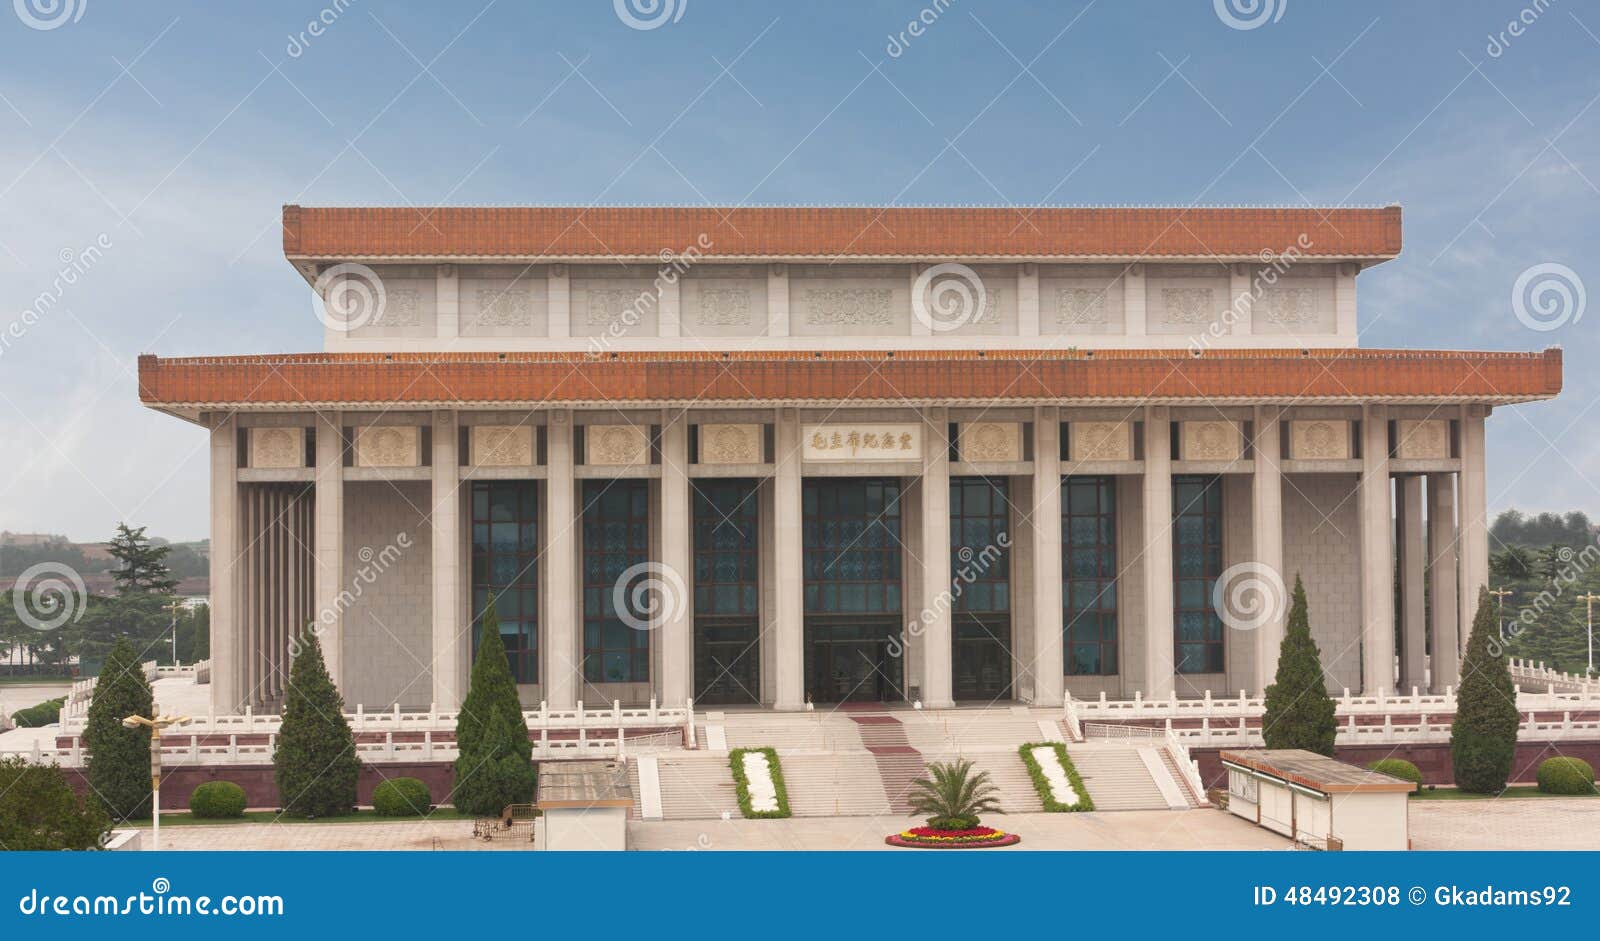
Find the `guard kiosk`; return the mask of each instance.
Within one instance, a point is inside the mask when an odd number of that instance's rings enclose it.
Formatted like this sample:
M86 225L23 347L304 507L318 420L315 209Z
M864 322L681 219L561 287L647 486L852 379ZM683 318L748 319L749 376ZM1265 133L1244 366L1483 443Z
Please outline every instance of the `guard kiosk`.
M1409 850L1407 799L1415 784L1301 749L1223 751L1220 758L1228 773L1228 811L1311 848L1334 850Z

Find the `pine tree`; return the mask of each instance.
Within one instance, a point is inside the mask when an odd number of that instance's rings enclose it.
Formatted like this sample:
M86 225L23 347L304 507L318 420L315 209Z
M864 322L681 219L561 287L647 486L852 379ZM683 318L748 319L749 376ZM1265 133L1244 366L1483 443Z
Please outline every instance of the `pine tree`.
M343 714L343 700L328 674L316 632L307 629L305 642L291 665L281 725L273 758L280 803L285 813L304 818L349 814L355 809L360 765L352 732Z
M1281 645L1275 681L1265 690L1265 714L1263 720L1263 735L1267 747L1274 749L1303 749L1332 757L1337 733L1336 704L1327 694L1318 647L1312 637L1309 626L1307 601L1301 578L1297 575L1285 635Z
M1491 642L1498 637L1497 613L1487 587L1480 589L1478 605L1462 667L1462 677L1457 694L1457 709L1451 731L1451 752L1456 784L1461 790L1479 793L1497 793L1504 790L1512 768L1520 719L1516 703L1516 693L1505 658L1491 650Z
M88 750L87 775L92 792L113 822L149 818L151 813L150 729L144 726L129 728L122 726L123 719L132 715L150 717L154 707L152 692L134 647L124 638L117 641L107 654L99 672L87 717L83 742Z
M173 578L165 561L171 550L170 546L152 544L145 534L146 527L132 528L119 522L116 534L108 545L108 550L120 565L112 571L119 595L140 592L171 594L179 583Z
M456 786L451 800L460 812L497 816L508 803L525 802L532 797L534 773L528 732L500 633L498 617L491 597L481 617L479 644L467 694L458 715L456 734L458 756L455 767Z

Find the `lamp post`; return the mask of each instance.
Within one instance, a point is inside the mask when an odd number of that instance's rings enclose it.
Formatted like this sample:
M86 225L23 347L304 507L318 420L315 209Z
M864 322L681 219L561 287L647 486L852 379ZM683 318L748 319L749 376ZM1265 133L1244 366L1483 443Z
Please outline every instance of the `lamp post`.
M1506 641L1502 615L1504 597L1512 595L1513 591L1509 589L1490 589L1488 593L1496 598L1497 612L1497 629L1500 640L1503 645Z
M124 727L131 729L143 726L151 730L150 744L151 776L153 803L152 813L153 827L152 850L160 850L160 833L159 826L160 810L159 791L161 776L161 734L164 729L190 721L188 717L157 714L149 718L137 715L126 716L122 721Z
M183 602L175 600L165 607L169 612L169 627L172 637L171 641L172 649L172 661L175 668L179 665L177 650L176 620L178 611L184 607Z
M1600 600L1600 594L1590 593L1577 596L1577 600L1586 602L1587 612L1587 639L1588 661L1586 679L1593 676L1595 672L1593 634L1593 604L1596 600Z

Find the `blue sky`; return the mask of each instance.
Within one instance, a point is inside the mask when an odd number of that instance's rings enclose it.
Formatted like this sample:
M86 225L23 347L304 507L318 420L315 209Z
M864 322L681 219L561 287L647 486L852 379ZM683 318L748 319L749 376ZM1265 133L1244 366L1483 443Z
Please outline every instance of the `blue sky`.
M1566 350L1567 388L1558 402L1498 410L1490 425L1490 508L1585 509L1600 517L1595 313L1537 332L1513 315L1512 286L1529 266L1561 263L1599 290L1600 9L1567 2L1312 3L1307 0L1256 0L1278 15L1250 29L1231 29L1212 2L790 2L659 0L682 14L648 31L629 28L611 2L236 2L143 4L53 0L74 15L43 31L0 8L0 334L0 408L0 438L9 444L0 489L0 528L103 539L121 518L177 539L206 534L204 434L136 404L135 356L317 350L322 340L306 286L282 259L277 227L281 204L740 203L1403 204L1406 252L1360 278L1362 346ZM62 256L94 245L102 257L58 289ZM938 15L891 54L891 39L932 6ZM60 296L40 317L18 321L43 291ZM44 0L15 0L37 18Z

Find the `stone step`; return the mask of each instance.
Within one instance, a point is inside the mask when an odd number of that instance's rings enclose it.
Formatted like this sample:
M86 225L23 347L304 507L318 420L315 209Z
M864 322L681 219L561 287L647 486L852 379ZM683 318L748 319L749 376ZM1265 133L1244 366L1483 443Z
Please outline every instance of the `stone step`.
M890 813L890 803L874 756L865 752L834 754L779 754L791 808L795 816L836 816L881 815Z
M1098 744L1068 744L1068 753L1097 809L1103 811L1172 809L1137 748L1131 746Z

